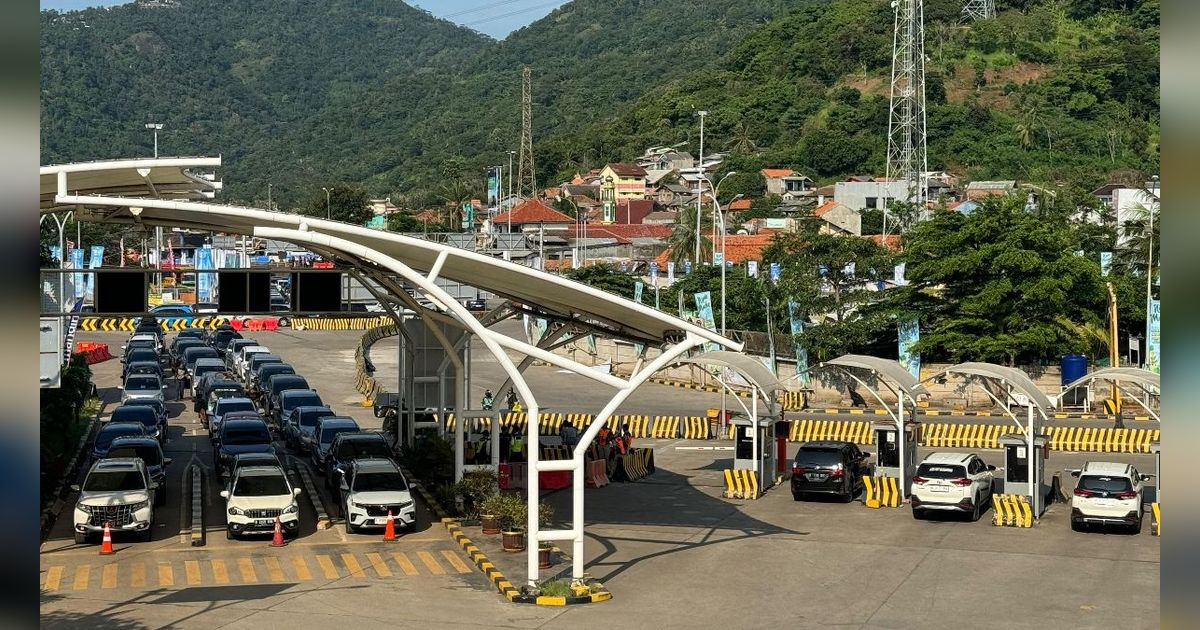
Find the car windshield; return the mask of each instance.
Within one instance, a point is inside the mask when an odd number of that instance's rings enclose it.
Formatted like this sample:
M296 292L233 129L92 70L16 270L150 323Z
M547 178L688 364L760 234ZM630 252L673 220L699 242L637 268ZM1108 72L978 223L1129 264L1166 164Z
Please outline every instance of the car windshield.
M307 383L302 377L295 377L293 378L277 378L272 381L272 388L275 393L278 393L290 389L307 389Z
M796 463L802 466L834 466L842 463L840 451L836 449L814 448L801 448L796 455Z
M146 406L139 405L135 406L120 407L115 410L110 418L110 422L141 422L145 424L154 424L157 420L157 416L153 409Z
M408 489L404 477L398 472L361 472L354 476L354 490L358 492L387 491L403 491Z
M148 445L140 446L121 446L110 450L107 457L132 457L141 458L147 466L154 466L161 463L160 450L154 446Z
M256 411L255 406L253 402L248 400L233 400L229 401L220 401L217 406L217 413L220 415L238 411Z
M161 387L160 382L157 378L149 376L139 375L135 375L128 378L125 383L125 390L155 390Z
M1094 492L1113 493L1132 491L1132 484L1128 478L1116 476L1106 476L1089 475L1080 477L1077 488Z
M146 489L145 482L139 471L133 470L121 470L119 471L96 471L88 476L83 487L83 491L98 492L133 491Z
M270 444L270 435L264 428L236 428L224 432L222 439L223 444L232 445Z
M156 362L159 354L154 350L143 348L137 348L139 349L132 350L127 357L127 363L142 362Z
M321 417L328 417L334 415L332 411L326 410L320 410L316 411L299 414L299 425L305 427L315 427Z
M923 463L918 468L916 475L922 477L933 479L958 479L967 477L964 467L960 465L937 464Z
M221 372L225 369L223 365L197 365L194 371L197 378L205 374L219 372Z
M239 477L233 493L236 496L270 496L287 495L291 493L284 476L280 475L244 475Z
M301 406L320 406L323 402L317 394L306 393L302 394L290 395L285 398L283 402L283 407L290 409Z
M378 457L381 458L390 458L393 456L387 444L381 440L370 439L372 440L348 440L339 445L336 454L337 459L354 459Z
M340 433L353 432L359 430L355 427L344 426L346 427L328 427L321 431L320 440L321 443L326 444L331 443L334 438Z
M145 362L138 362L140 363L130 365L128 370L129 374L133 374L156 375L161 373L161 368L156 364Z

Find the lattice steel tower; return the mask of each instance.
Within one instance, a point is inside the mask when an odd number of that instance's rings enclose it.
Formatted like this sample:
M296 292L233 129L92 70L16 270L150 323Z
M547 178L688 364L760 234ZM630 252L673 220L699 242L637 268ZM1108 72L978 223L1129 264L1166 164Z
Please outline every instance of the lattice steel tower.
M886 177L908 182L905 200L922 208L927 198L927 154L923 11L923 0L893 0L891 4L895 12L894 25L894 42L889 119Z
M994 0L966 0L961 13L964 21L968 20L975 21L995 18Z
M517 194L518 198L531 199L537 196L534 173L534 162L532 146L531 107L531 70L529 66L525 66L522 71L522 132L519 150L519 161L517 181L518 190Z

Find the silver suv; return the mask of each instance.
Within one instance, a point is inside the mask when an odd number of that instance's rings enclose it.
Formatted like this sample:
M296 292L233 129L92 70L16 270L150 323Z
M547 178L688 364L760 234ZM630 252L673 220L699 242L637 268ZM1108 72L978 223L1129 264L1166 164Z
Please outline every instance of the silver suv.
M80 493L74 510L73 527L76 544L85 544L91 535L102 533L106 522L113 533L126 532L137 533L141 541L151 541L154 516L154 494L158 491L157 484L153 483L142 459L130 457L101 459L92 465L82 485L73 485L71 489Z

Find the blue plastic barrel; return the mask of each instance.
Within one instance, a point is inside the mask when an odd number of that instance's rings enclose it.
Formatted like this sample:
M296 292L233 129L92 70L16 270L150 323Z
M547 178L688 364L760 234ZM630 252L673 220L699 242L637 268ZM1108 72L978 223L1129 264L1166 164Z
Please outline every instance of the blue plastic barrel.
M1071 354L1062 356L1061 363L1061 371L1062 385L1064 386L1086 375L1088 364L1088 360L1086 356L1082 354Z

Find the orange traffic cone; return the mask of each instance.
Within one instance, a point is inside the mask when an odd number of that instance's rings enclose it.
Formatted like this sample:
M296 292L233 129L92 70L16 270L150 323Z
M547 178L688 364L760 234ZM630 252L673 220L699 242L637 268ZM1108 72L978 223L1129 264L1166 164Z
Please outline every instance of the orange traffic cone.
M397 540L394 527L394 516L389 508L387 515L387 519L383 541L393 541Z
M100 549L100 555L106 555L113 554L114 552L111 535L110 526L109 522L105 522L103 531L102 542Z
M271 545L273 547L281 547L285 546L283 538L280 518L276 515L273 538Z

